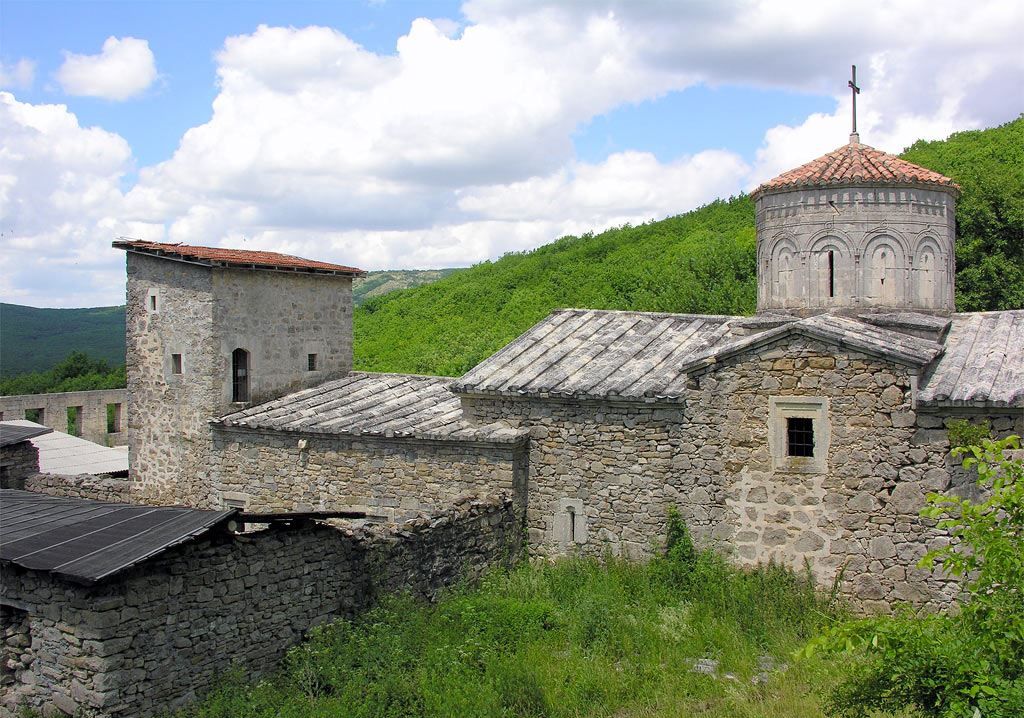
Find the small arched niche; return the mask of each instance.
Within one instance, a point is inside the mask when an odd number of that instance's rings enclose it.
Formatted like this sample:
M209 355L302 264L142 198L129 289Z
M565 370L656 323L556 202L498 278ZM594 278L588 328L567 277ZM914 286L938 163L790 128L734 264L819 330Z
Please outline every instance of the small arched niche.
M913 288L915 303L919 306L925 308L944 308L946 301L946 293L947 275L945 259L940 252L937 241L931 237L923 237L919 243L915 252L913 271Z
M904 281L907 266L906 255L901 243L894 236L883 234L871 238L865 246L862 274L862 297L865 304L873 306L899 306L905 302L906 292Z
M851 249L846 239L837 235L827 235L814 240L809 255L807 285L809 289L810 307L824 307L844 305L848 304L853 293L852 270L853 266Z

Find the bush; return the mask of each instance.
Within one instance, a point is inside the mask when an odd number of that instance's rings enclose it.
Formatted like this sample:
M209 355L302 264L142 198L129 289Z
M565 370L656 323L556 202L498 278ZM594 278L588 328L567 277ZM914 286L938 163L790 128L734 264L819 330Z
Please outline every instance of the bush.
M1006 452L1021 448L1018 436L998 441L982 438L981 445L954 449L954 456L964 456L964 467L978 471L978 483L987 499L977 502L945 494L930 494L921 515L937 520L938 527L950 531L950 544L929 552L920 564L923 568L939 565L946 574L961 579L967 599L959 612L917 618L906 609L893 618L874 618L840 624L807 645L804 656L820 650L857 655L850 674L831 696L829 707L833 714L847 718L865 718L877 711L906 710L909 714L934 718L1018 718L1024 714L1024 461L1008 458Z

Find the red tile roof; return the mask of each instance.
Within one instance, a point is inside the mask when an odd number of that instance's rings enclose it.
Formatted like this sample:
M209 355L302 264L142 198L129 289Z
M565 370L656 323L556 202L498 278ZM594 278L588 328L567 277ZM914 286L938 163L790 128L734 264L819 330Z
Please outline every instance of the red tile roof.
M959 191L959 186L950 178L855 141L850 143L801 166L786 172L759 186L751 195L755 197L765 192L813 186L848 186L862 183L917 184L944 186Z
M364 270L351 267L306 259L274 252L230 249L167 243L150 242L141 240L120 239L113 242L112 247L178 260L196 262L213 266L234 267L256 269L269 269L361 276L365 274Z

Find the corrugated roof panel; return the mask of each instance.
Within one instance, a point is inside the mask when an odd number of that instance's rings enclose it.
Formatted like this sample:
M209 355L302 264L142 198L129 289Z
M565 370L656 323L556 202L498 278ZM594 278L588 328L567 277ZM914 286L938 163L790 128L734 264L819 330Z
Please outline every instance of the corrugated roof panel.
M56 497L3 488L0 492L0 559L27 569L43 571L83 583L94 583L137 564L174 546L200 536L228 519L236 511L209 511L179 507L156 507L109 503L76 498Z

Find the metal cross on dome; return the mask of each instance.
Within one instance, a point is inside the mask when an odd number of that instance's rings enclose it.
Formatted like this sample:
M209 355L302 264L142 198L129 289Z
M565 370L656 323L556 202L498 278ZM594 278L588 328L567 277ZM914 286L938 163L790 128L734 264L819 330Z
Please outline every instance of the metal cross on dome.
M851 88L852 94L852 134L857 135L856 112L856 96L860 93L860 89L856 83L856 65L852 65L852 77L850 81L848 81L848 87Z

